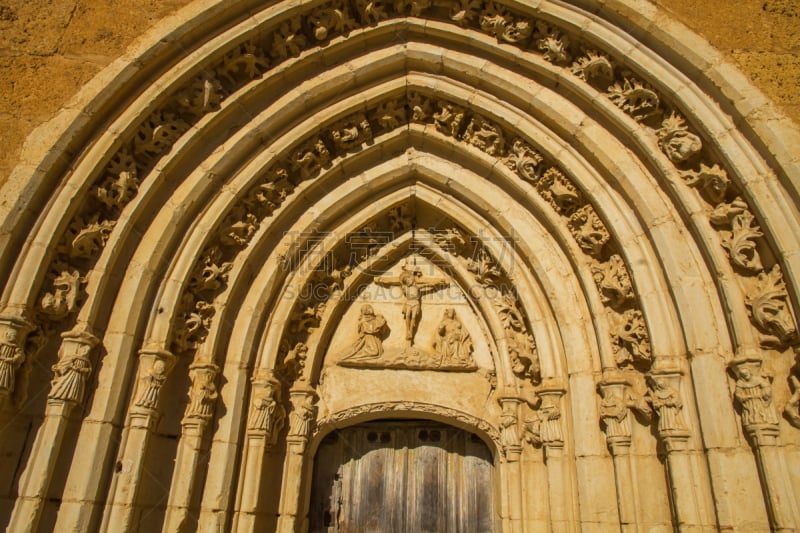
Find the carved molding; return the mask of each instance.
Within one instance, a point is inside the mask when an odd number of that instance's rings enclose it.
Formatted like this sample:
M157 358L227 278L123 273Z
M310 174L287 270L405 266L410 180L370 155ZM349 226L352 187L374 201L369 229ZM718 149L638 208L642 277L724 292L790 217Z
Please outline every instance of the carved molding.
M493 442L497 450L504 450L501 442L500 431L487 421L457 410L436 405L410 401L400 401L398 402L384 402L361 405L326 415L318 421L314 434L329 427L340 427L346 425L353 419L360 418L365 415L380 414L426 415L433 415L437 419L473 428L487 435Z
M185 132L204 115L217 111L227 98L287 59L336 36L395 17L439 17L428 0L356 1L356 19L347 3L335 0L273 22L259 35L224 52L217 63L203 66L140 124L130 138L124 139L92 188L93 193L73 219L50 269L55 272L42 288L40 300L43 320L59 323L75 312L80 305L82 281L96 260L125 205L136 196L142 178ZM615 59L557 25L526 15L495 1L458 0L443 20L494 36L499 42L512 44L568 71L578 78L594 85L612 102L655 133L667 159L682 167L699 158L703 143L686 122L639 73L615 69ZM435 112L426 109L426 102L409 105L413 121L433 118L436 128L456 138L467 123L464 140L491 155L501 155L510 138L490 122L476 115L469 123L462 108L448 103ZM683 177L711 203L722 201L721 187L731 188L716 162L699 161L699 170L683 169ZM756 274L760 272L753 242L762 235L742 218L725 245L744 269ZM299 150L288 166L306 180L330 161L330 147L319 141ZM202 341L202 330L213 312L207 309L209 302L195 298L182 313L184 321L199 334L177 341L177 350L190 350ZM596 256L602 248L603 232L591 215L584 212L571 225L583 249ZM370 120L358 120L335 129L333 144L340 150L351 149L371 138ZM375 123L386 129L401 124L408 112L385 107ZM257 223L245 217L230 237L235 245L244 246ZM534 178L535 158L511 163L525 180ZM520 154L518 140L510 142L516 154ZM661 118L665 110L670 112L659 124L650 119Z

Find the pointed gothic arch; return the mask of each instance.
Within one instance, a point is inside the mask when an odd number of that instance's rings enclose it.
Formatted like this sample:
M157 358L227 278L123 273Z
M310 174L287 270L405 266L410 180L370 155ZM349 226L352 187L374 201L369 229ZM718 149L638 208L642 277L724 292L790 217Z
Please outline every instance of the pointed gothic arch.
M798 257L796 163L750 106L760 97L748 88L721 80L725 65L709 66L669 34L675 23L654 27L616 1L608 13L588 2L315 1L303 3L199 2L182 11L179 26L167 35L154 35L90 85L74 114L55 126L52 141L17 169L3 191L16 202L2 213L2 417L9 430L5 445L23 467L14 477L9 525L110 530L259 527L270 512L279 515L275 527L288 532L303 524L305 472L321 433L344 421L433 412L439 420L479 431L499 448L499 522L504 530L597 527L800 528L796 478L783 465L796 458L800 412L794 388ZM333 401L346 390L320 386L327 342L341 326L348 301L324 308L343 270L410 255L409 221L397 232L386 218L410 199L440 222L418 232L433 256L449 266L459 286L508 287L517 326L501 320L492 300L474 302L490 332L496 388L488 388L492 406L458 409L443 397L420 401L375 394L352 405ZM321 269L316 258L334 254L366 226L393 234L363 258L348 253ZM468 251L433 246L438 230L473 237ZM270 399L286 408L273 427L258 417ZM297 300L298 290L310 283L328 287L323 299ZM494 281L469 262L477 251L497 273ZM340 290L375 278L362 268ZM157 457L174 459L174 469L154 472ZM645 494L637 471L656 477ZM307 311L310 326L292 324L294 314ZM275 504L264 504L268 484L276 484ZM511 353L528 361L518 372Z

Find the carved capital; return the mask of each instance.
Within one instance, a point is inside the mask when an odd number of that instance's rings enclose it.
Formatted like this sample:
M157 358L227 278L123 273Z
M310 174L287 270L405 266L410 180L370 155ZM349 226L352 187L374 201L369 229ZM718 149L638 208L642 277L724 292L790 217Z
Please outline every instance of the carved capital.
M175 365L176 357L169 351L157 349L142 349L139 355L139 367L137 379L137 388L134 406L132 410L132 417L136 418L141 425L149 426L152 421L158 416L158 408L160 392L169 374Z
M270 448L276 444L278 435L285 425L286 412L283 405L282 392L282 385L271 370L256 371L252 379L252 391L249 415L247 425L247 435L259 437L263 440L266 448Z
M632 420L634 411L644 418L649 420L652 415L652 411L643 396L635 391L630 374L614 370L604 371L604 377L598 384L598 389L601 395L601 400L599 406L599 413L601 425L605 433L608 447L613 456L629 453L632 434Z
M60 404L71 406L83 403L89 378L93 368L91 356L92 351L100 341L95 336L87 332L73 330L61 334L62 341L59 351L59 358L57 363L51 367L54 375L48 397L48 403L53 405Z
M27 337L36 327L21 317L5 315L0 317L0 404L12 399L17 386L18 373L28 356L25 347Z
M500 419L500 439L504 455L509 462L515 462L519 460L521 455L522 449L520 434L519 419L518 415L520 406L523 400L517 397L507 396L502 396L497 400L500 404L502 411Z
M315 427L318 408L316 404L318 397L317 393L305 383L299 383L289 391L291 410L289 416L289 430L287 439L291 442L297 444L301 454L305 449L305 445L310 437L313 433Z
M654 362L653 368L647 376L648 391L646 398L657 417L657 433L660 440L667 452L685 449L690 435L687 425L684 419L683 406L680 391L682 376L682 372L676 358L661 357Z
M545 382L537 394L541 400L538 411L541 422L540 429L540 436L542 443L545 447L552 447L559 448L563 447L564 441L561 423L561 400L566 391L562 384L550 381L552 382Z
M215 402L218 397L218 393L215 381L220 369L216 364L209 360L200 360L193 363L189 368L189 373L192 383L189 392L189 401L184 418L184 423L201 422L206 422L212 418Z
M779 417L773 401L772 388L772 376L767 373L762 358L754 355L739 356L729 363L729 368L736 379L734 394L734 400L740 411L743 429L754 447L778 445L779 435Z

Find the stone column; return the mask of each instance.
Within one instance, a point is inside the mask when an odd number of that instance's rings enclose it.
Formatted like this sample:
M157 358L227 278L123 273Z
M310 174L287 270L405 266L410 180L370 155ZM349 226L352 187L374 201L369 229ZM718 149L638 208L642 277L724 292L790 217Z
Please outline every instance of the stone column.
M252 388L245 443L241 464L242 465L233 524L233 531L254 531L256 517L260 504L260 498L264 484L272 480L264 478L264 466L276 443L279 435L284 426L286 414L283 404L281 384L270 369L265 371L257 371L252 380Z
M52 368L54 375L48 397L44 420L35 438L30 456L38 460L28 462L20 480L19 495L9 525L9 531L37 530L44 504L59 456L59 451L74 407L83 404L93 364L91 357L92 351L99 341L95 336L86 332L73 330L62 334L62 341L59 351L59 360Z
M575 520L573 503L578 501L573 482L573 478L569 463L569 458L564 454L565 449L561 418L562 410L561 402L566 391L560 384L553 382L549 383L544 382L537 394L541 401L538 409L539 425L539 436L544 452L544 459L548 474L549 498L551 514L551 523L554 530L569 531L575 531L577 526Z
M515 391L507 390L498 400L501 407L500 432L500 438L505 459L503 466L505 491L505 500L500 504L506 507L502 513L505 530L515 532L521 530L522 519L521 468L520 461L522 448L519 425L519 410L523 400L514 396Z
M165 532L183 531L190 526L189 513L198 478L197 471L201 456L206 429L213 417L214 407L218 394L215 382L220 368L211 361L201 360L192 364L189 370L192 383L189 393L189 402L182 423L182 434L179 442L170 489L163 530Z
M307 445L316 423L317 405L317 393L305 382L297 382L289 392L291 407L289 415L289 431L287 437L286 455L284 463L277 529L280 533L286 533L303 530L304 523L298 523L299 514L302 507L302 481L304 477Z
M139 367L137 375L137 386L134 395L134 402L129 412L127 430L123 436L115 472L110 490L111 497L101 527L101 531L115 533L133 531L136 525L135 507L142 476L145 458L151 434L159 420L159 404L161 390L176 361L175 355L165 350L142 349L139 355Z
M669 483L674 513L680 531L716 531L716 520L709 506L707 484L707 468L703 463L702 453L690 448L690 435L683 410L684 405L681 393L682 372L679 359L671 357L661 357L654 362L651 370L647 377L649 390L647 399L657 417L657 434L660 444L666 454Z
M602 398L599 409L601 424L605 433L607 445L613 459L621 531L626 532L638 531L640 522L638 510L640 506L630 451L632 436L632 408L637 404L630 390L630 384L621 373L607 370L603 379L598 385Z
M772 531L796 531L800 525L800 514L797 497L794 491L785 459L780 446L779 419L772 397L772 381L764 372L762 359L757 356L738 357L729 364L737 380L733 397L741 410L741 417L743 429L754 451Z

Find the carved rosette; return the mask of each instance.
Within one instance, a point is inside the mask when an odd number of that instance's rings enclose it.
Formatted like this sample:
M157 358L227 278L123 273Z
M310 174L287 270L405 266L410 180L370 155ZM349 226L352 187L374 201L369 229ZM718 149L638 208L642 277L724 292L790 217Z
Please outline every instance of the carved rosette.
M283 405L282 386L271 370L256 372L252 379L252 387L250 409L247 424L247 436L263 439L265 448L269 449L275 445L279 435L285 424L286 411Z
M172 353L165 350L142 349L139 355L139 366L137 378L137 389L134 396L134 405L131 411L132 425L149 428L156 422L159 415L158 411L161 391L176 362L176 358Z
M728 365L735 378L734 401L740 410L742 426L752 445L756 447L777 445L779 437L779 417L773 401L772 382L772 376L765 371L763 360L759 357L737 357Z
M84 331L70 331L62 334L62 341L59 351L59 361L51 368L54 374L48 396L48 405L64 405L69 408L83 403L92 367L91 353L100 341L93 335Z
M189 368L189 374L191 381L191 386L188 394L189 400L182 423L185 427L189 425L203 426L213 417L214 407L218 397L218 393L215 381L219 371L219 367L211 361L202 359L193 363Z
M21 318L12 316L1 316L0 321L0 407L5 405L15 398L18 387L19 375L23 366L30 355L26 349L26 340L28 336L35 328L33 324Z

